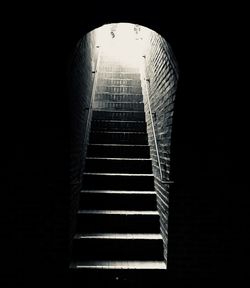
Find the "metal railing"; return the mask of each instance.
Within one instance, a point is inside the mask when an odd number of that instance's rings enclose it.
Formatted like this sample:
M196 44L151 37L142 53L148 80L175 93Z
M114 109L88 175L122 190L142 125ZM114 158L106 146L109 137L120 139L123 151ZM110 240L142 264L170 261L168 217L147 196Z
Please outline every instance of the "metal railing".
M146 62L146 57L143 57L145 61L141 73L142 73L142 77L145 81L145 92L148 104L149 109L149 113L151 122L152 129L154 142L156 151L158 165L160 174L160 178L161 180L163 179L161 166L159 152L158 145L156 137L155 130L154 126L155 126L153 117L152 113L151 106L148 89L148 86L150 82L150 79L146 77L146 65L145 60Z
M98 51L96 64L94 69L92 69L92 73L94 74L93 84L92 86L92 90L89 107L84 108L87 110L88 110L88 115L86 125L85 135L84 140L84 145L86 145L88 141L89 132L88 134L90 123L91 123L92 115L92 109L95 96L96 91L97 79L98 78L97 76L99 67L101 50L101 46L96 46L97 49L98 47Z
M85 110L88 110L87 120L86 122L84 138L83 143L84 150L83 154L83 158L81 160L85 159L86 155L86 151L89 139L89 133L92 117L93 106L96 90L96 89L98 74L100 60L101 50L101 46L96 46L97 50L98 48L96 64L94 68L91 72L92 72L93 76L94 74L90 101L89 103L89 107L86 107ZM82 178L82 174L85 168L84 165L81 164L82 168L80 170L79 180L80 182Z
M145 81L145 91L147 102L148 102L149 112L151 123L153 135L154 143L156 151L157 159L158 166L160 175L160 181L165 184L172 184L175 182L170 180L168 181L163 180L163 175L162 171L160 158L157 140L155 130L155 123L153 118L153 114L157 112L152 113L151 104L149 94L149 90L148 85L150 85L150 79L146 77L146 62L145 64L146 57L142 57L144 58L144 66L141 72L142 73L142 77ZM157 176L156 178L158 178Z

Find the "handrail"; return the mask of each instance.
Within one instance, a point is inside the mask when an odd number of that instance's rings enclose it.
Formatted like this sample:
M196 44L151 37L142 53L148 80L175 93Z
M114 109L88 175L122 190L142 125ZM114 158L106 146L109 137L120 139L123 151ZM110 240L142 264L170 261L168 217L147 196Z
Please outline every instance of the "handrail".
M96 48L99 48L99 51L98 51L96 64L94 69L95 70L91 72L95 75L94 76L91 95L89 106L90 107L86 107L85 110L88 110L87 122L86 122L84 139L83 142L83 146L86 147L87 145L89 134L89 126L91 122L92 118L92 108L94 100L95 92L96 94L97 76L99 67L101 50L101 46L96 46ZM80 172L79 179L83 178L82 177L82 168ZM86 153L86 152L87 151L83 152ZM84 157L86 156L85 154ZM80 179L79 181L81 181ZM84 170L84 167L83 168Z
M84 145L86 145L88 134L89 134L88 131L87 131L90 124L91 120L92 113L91 113L94 100L94 97L96 92L97 78L97 74L99 67L101 50L101 46L96 46L96 48L100 48L99 49L97 57L96 65L94 71L91 72L95 75L94 76L92 89L91 100L90 98L90 103L89 107L88 107L84 109L88 110L88 116L86 126L86 128L84 140Z
M156 150L157 158L158 165L160 173L160 177L161 181L163 179L162 174L162 172L160 160L159 151L157 142L156 137L154 126L154 122L152 114L151 105L149 96L148 87L150 80L146 78L146 74L144 71L144 79L146 83L145 88L146 88L145 90L148 103L149 111L151 122L153 132L153 136ZM146 71L146 70L147 69L143 70ZM143 58L145 59L144 56ZM145 65L145 62L144 63Z

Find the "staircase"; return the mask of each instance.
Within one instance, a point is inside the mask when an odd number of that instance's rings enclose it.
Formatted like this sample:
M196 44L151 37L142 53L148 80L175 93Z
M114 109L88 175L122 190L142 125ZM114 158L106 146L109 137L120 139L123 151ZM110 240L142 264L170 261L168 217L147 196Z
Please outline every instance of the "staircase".
M139 72L132 69L125 68L118 65L107 63L102 63L97 84L97 90L93 107L93 113L87 153L85 172L83 176L83 186L80 195L80 207L77 217L77 232L74 236L71 269L89 275L95 271L100 273L109 272L116 281L121 278L126 279L128 273L137 274L141 271L159 271L167 270L163 258L163 243L160 231L159 216L156 205L156 194L154 190L154 177L152 173L152 162L150 157L144 110L143 97L141 93L140 76Z

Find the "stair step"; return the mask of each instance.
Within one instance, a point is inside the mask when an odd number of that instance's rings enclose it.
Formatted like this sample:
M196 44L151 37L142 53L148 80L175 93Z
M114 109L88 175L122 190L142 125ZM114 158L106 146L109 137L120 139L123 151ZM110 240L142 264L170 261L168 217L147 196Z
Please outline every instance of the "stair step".
M94 234L77 234L74 238L73 260L78 260L82 259L87 260L133 260L135 259L140 260L163 260L163 243L162 238L160 234L148 234L144 233L140 234L104 233L98 233Z
M143 102L143 98L142 94L119 94L101 93L97 93L95 97L95 101L114 102Z
M141 86L141 82L140 79L132 80L134 79L123 79L115 78L117 79L111 78L101 77L103 78L99 78L98 81L100 85L105 85L109 86L111 85L118 86L116 85L127 86Z
M135 210L156 210L156 193L149 191L125 191L95 190L82 190L80 194L80 201L79 205L80 209L102 209L123 210L123 209L130 210L128 209Z
M80 210L79 209L78 214L84 214L105 215L126 215L124 216L131 215L149 215L153 216L158 215L158 211L155 210L151 211L146 211L128 210Z
M90 157L114 157L114 158L119 157L140 158L138 157L145 158L150 158L150 153L149 146L147 145L136 145L116 144L89 144L88 147L87 155Z
M80 262L75 262L71 264L70 268L73 269L116 269L121 270L119 269L125 270L123 269L144 270L166 270L166 264L162 261L78 261Z
M128 71L127 67L126 66L126 71L122 70L120 66L119 69L119 71L115 70L112 70L112 65L110 62L109 66L111 66L111 71L110 68L103 71L102 68L100 71L99 69L100 80L101 78L114 79L121 79L136 80L140 80L140 74L138 71L134 70Z
M140 190L144 191L147 190L154 191L154 178L153 174L138 174L116 173L83 173L83 189L90 190L88 189L99 190Z
M87 233L85 234L76 234L74 237L74 239L117 239L136 240L142 239L153 240L162 240L162 237L160 233Z
M90 134L90 143L103 143L108 144L106 143L115 144L148 144L147 133L139 132L122 132L96 131L92 131Z
M132 102L109 102L99 101L95 101L93 105L93 109L103 110L107 110L116 111L116 110L123 111L144 111L144 103Z
M82 190L81 193L87 193L94 194L92 193L102 194L106 194L123 195L123 194L126 195L130 194L135 195L156 195L156 192L154 191L129 191L123 190L125 191L119 190Z
M104 172L131 173L152 173L152 163L151 159L147 159L127 158L103 158L91 157L87 157L86 159L86 163L85 170L88 172Z
M157 210L156 203L156 193L151 191L126 191L94 190L82 190L80 194L80 198L79 207L82 209L101 209L124 210Z
M141 86L126 86L116 85L118 86L110 85L98 85L96 89L97 89L97 93L123 93L138 94L142 93L142 89Z
M77 232L80 233L144 233L159 233L160 230L159 225L159 216L158 211L142 211L120 210L79 210L77 216Z
M106 111L102 110L102 111L97 110L93 110L92 119L97 120L95 119L114 120L130 120L130 121L134 120L145 121L145 113L141 111L140 112L130 111L123 111L119 112L115 111Z
M109 120L93 120L91 124L91 130L94 131L103 131L107 130L111 131L130 132L142 132L146 133L146 123L143 121L129 121Z

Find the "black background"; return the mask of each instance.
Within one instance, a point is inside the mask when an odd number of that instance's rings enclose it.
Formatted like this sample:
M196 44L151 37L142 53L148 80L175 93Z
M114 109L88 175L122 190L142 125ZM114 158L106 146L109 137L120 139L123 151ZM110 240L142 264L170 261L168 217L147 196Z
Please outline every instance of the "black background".
M235 261L235 250L231 249L231 244L234 238L231 228L233 218L232 207L232 196L230 192L232 164L227 137L230 126L228 122L229 102L224 89L227 81L225 72L228 68L229 50L229 31L227 7L190 5L183 6L154 2L141 2L91 3L78 6L23 6L10 9L7 49L11 56L2 57L7 61L6 74L10 75L6 97L10 108L6 120L8 131L8 188L5 194L7 201L3 202L3 223L7 230L3 237L5 254L2 262L6 268L3 279L10 284L14 279L20 283L32 283L33 279L40 283L63 283L67 264L68 198L69 122L67 74L71 55L77 42L84 34L106 23L127 22L143 25L156 31L170 43L179 65L180 75L173 129L172 162L172 177L175 182L170 198L168 279L195 279L199 278L228 280L236 275L229 272L238 265Z

